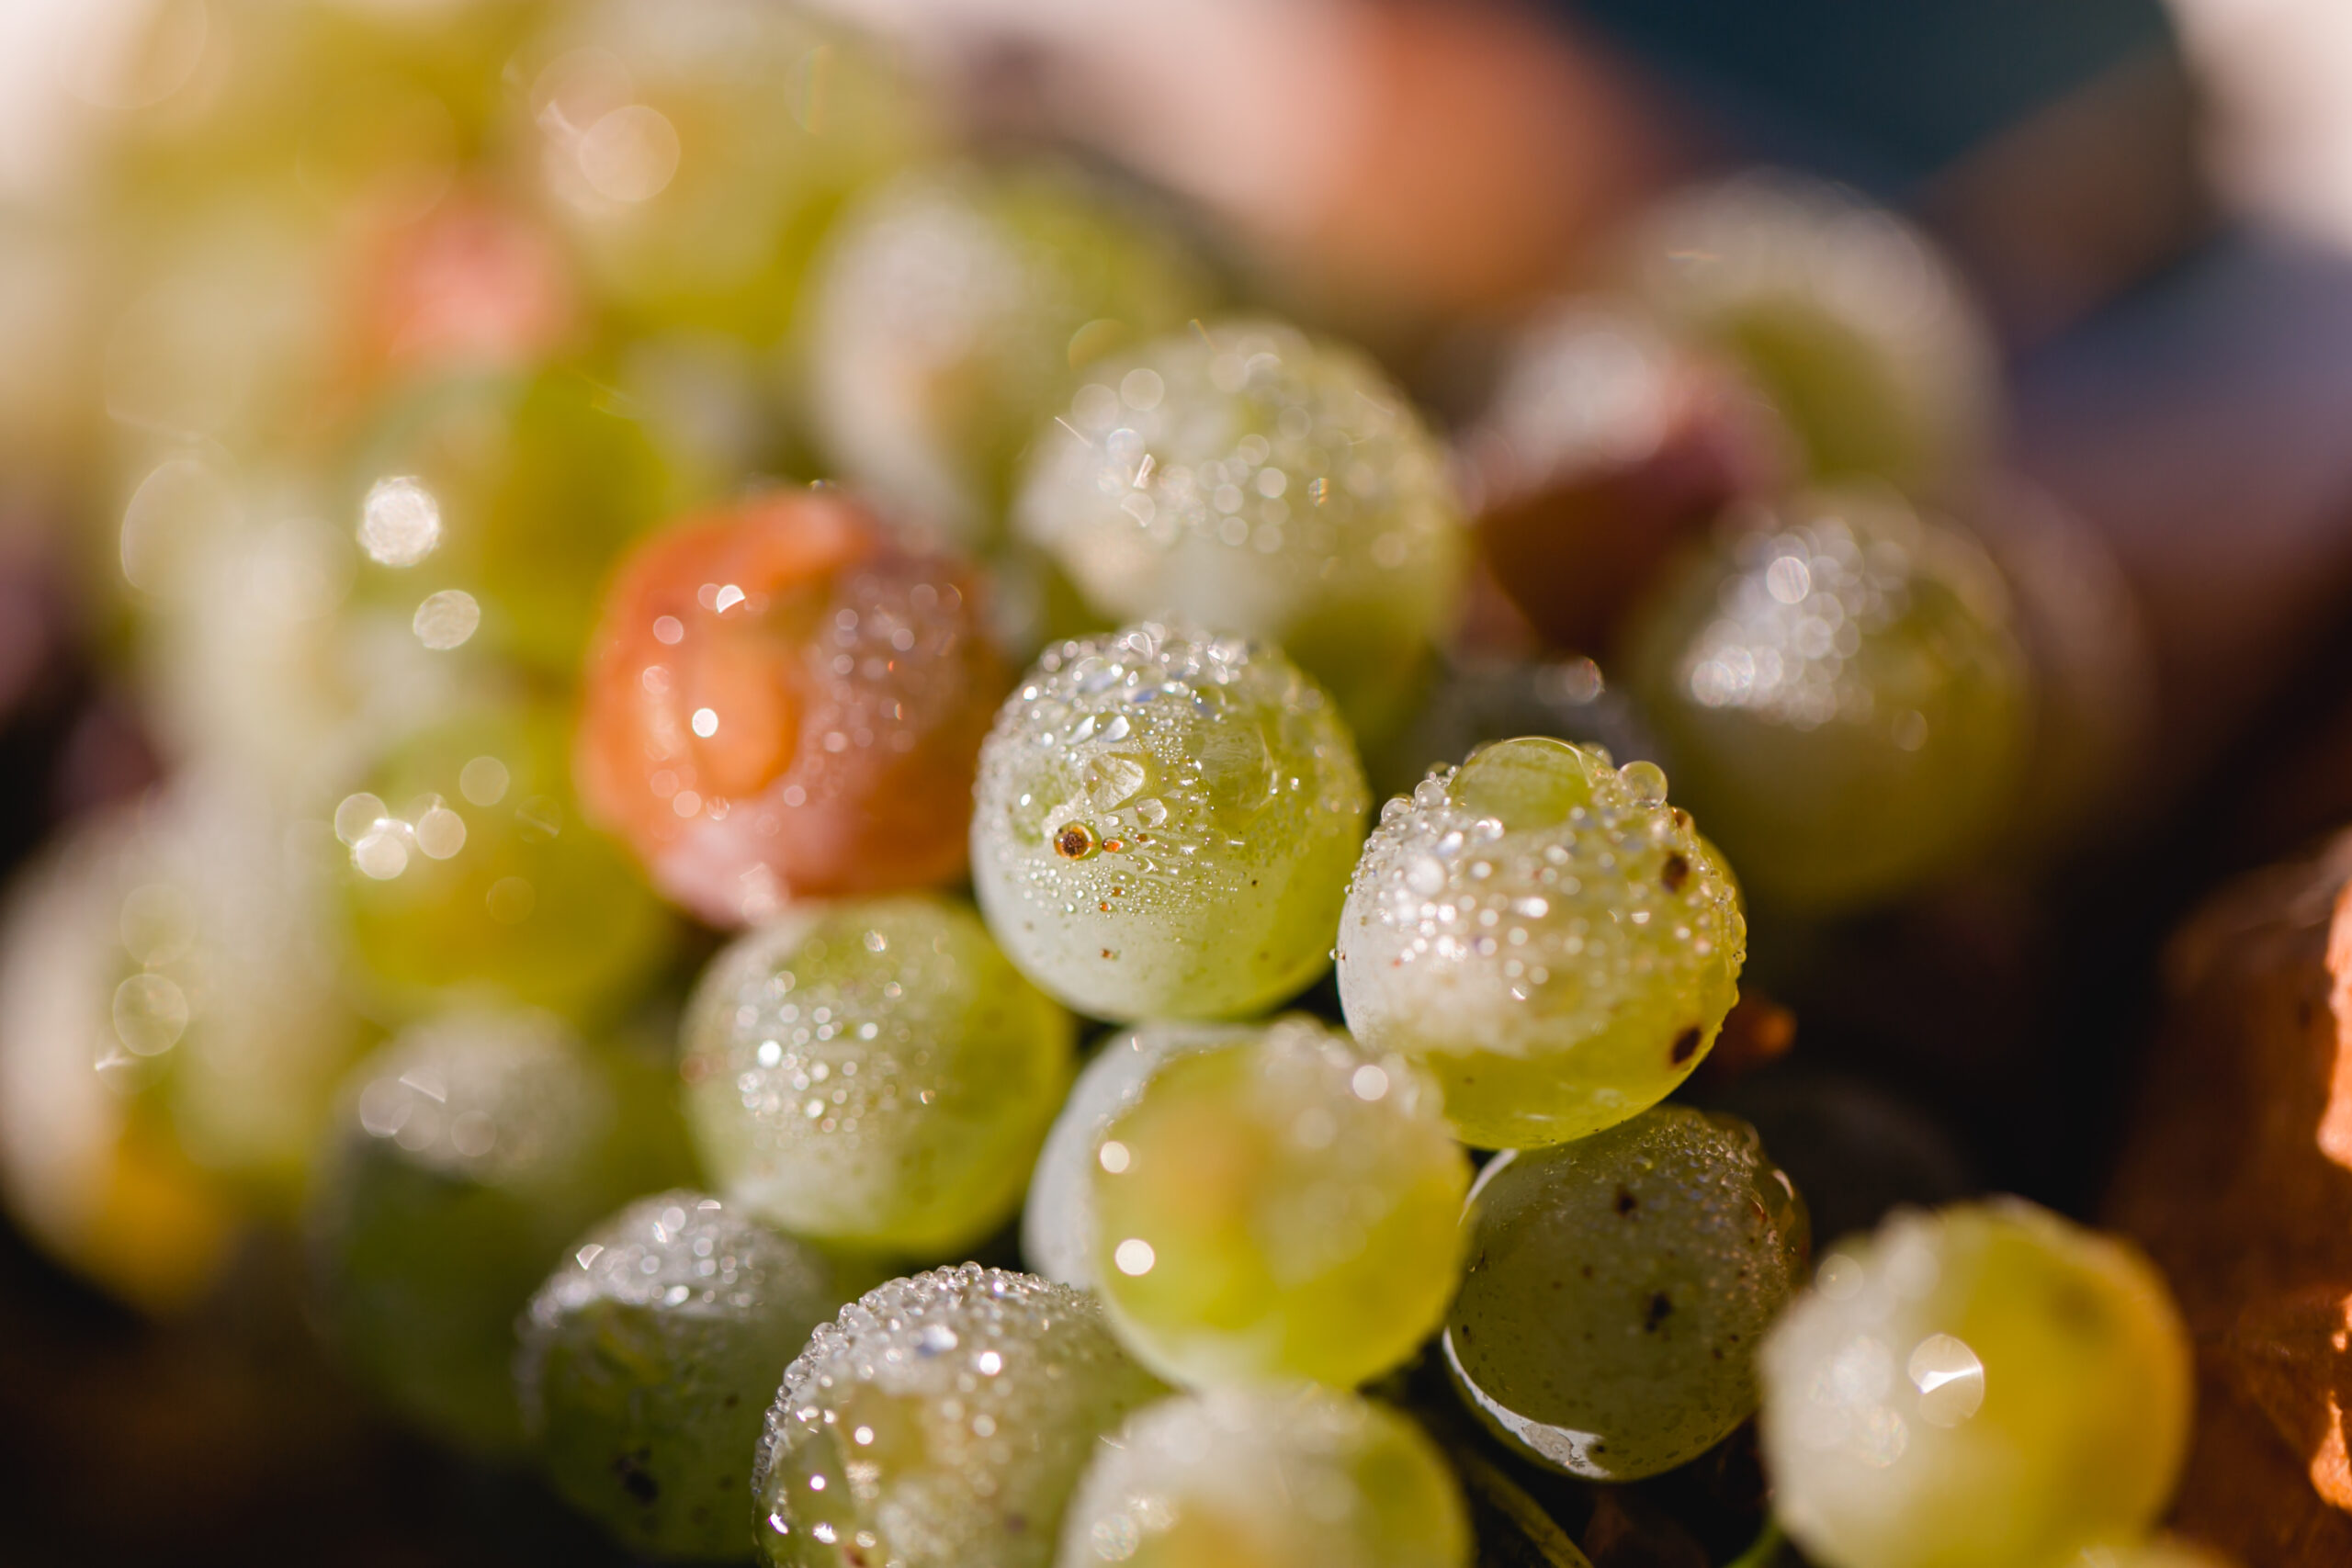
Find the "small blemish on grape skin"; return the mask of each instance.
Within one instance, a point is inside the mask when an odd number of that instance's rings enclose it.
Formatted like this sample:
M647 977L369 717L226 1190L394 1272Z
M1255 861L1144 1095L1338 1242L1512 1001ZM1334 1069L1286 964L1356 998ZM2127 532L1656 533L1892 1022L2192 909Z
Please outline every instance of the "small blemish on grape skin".
M1655 1332L1661 1322L1672 1313L1671 1302L1664 1292L1653 1292L1648 1302L1645 1318L1645 1332Z
M1679 893L1687 882L1690 869L1688 860L1679 852L1668 856L1665 862L1660 875L1660 883L1668 893Z
M1629 1190L1622 1186L1617 1189L1613 1206L1615 1213L1622 1216L1633 1213L1638 1206L1638 1201Z
M1696 1025L1688 1028L1677 1036L1671 1047L1670 1057L1672 1064L1679 1066L1687 1062L1696 1051L1701 1042L1702 1032Z

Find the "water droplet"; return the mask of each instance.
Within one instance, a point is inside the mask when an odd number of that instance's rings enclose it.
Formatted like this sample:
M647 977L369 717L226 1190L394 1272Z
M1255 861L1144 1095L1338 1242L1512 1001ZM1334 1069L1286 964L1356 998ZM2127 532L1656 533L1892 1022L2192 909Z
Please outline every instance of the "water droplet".
M509 785L510 776L506 766L497 758L485 755L473 758L465 764L459 774L459 789L466 801L480 807L494 806L503 798Z
M442 590L426 597L420 604L413 619L413 628L419 640L430 650L449 650L461 646L472 637L481 622L481 610L478 602L463 590Z
M415 566L432 553L441 540L442 518L437 500L414 477L396 476L379 480L364 499L357 539L370 559L397 570Z
M139 974L126 979L117 987L112 1005L113 1024L119 1040L136 1055L153 1056L168 1050L179 1040L189 1020L190 1010L185 994L175 983L161 975Z

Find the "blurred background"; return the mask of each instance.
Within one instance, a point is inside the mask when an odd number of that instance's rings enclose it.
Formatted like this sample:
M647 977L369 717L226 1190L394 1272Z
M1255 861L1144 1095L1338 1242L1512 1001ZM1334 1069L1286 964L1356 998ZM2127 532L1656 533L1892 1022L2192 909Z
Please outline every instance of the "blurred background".
M2130 1112L2165 934L2205 891L2352 818L2352 17L2333 0L0 0L0 864L14 886L0 981L0 1482L9 1562L579 1562L611 1552L520 1472L459 1458L369 1410L321 1348L300 1288L304 1170L342 1068L432 996L517 995L616 1037L659 1035L709 936L582 871L575 921L537 944L485 924L476 953L422 953L391 911L345 890L336 801L464 689L495 693L517 734L567 708L597 583L622 541L678 510L765 481L845 478L991 561L1016 649L1064 624L1001 525L1014 463L1093 330L1238 303L1363 343L1447 434L1485 562L1373 770L1385 790L1491 734L1546 728L1676 764L1669 721L1615 679L1624 612L1716 510L1797 469L1862 476L1971 529L1999 569L2042 694L2008 816L1951 853L1826 903L1754 874L1757 1005L1695 1091L1743 1111L1786 1150L1827 1235L1897 1201L2007 1189L2092 1217ZM933 374L996 265L963 236L983 218L1045 249L1095 304L1034 310L1047 361L966 345L967 383ZM413 474L503 522L445 594L389 579L415 515L388 476ZM1675 1490L1569 1505L1600 1568L1712 1560ZM1067 186L1115 217L1116 240L1053 216ZM891 423L918 388L929 423Z

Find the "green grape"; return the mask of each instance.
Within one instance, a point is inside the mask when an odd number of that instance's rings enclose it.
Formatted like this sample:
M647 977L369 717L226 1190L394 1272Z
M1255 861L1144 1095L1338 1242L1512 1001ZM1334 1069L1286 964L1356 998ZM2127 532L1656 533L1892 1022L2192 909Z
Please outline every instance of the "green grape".
M1429 1087L1401 1057L1373 1057L1339 1033L1302 1018L1279 1021L1234 1043L1185 1055L1165 1064L1104 1132L1091 1173L1097 1285L1125 1341L1148 1367L1185 1385L1309 1380L1348 1387L1396 1365L1439 1325L1458 1275L1457 1220L1469 1173L1464 1156L1447 1135Z
M523 85L529 121L517 137L532 145L541 193L578 245L591 276L633 327L684 328L775 344L787 328L811 251L845 197L898 167L928 138L912 98L858 39L795 6L761 0L596 0L555 10L549 27L508 66Z
M836 1265L815 1248L752 1222L698 1192L673 1190L639 1200L598 1224L540 1287L525 1320L514 1377L523 1415L546 1474L562 1495L634 1551L666 1559L736 1560L749 1546L748 1468L783 1370L850 1295Z
M1017 1210L1027 1171L1069 1082L1074 1027L1067 1013L1021 978L966 906L932 894L788 907L779 921L741 937L716 959L696 989L685 1026L686 1112L707 1168L730 1201L794 1232L838 1243L917 1255L944 1254L981 1239Z
M1321 690L1273 648L1148 623L1046 650L1003 707L981 751L970 855L978 903L1008 954L1035 983L1080 1010L1109 1019L1227 1017L1259 1011L1299 991L1323 970L1368 799L1348 732Z
M395 402L360 440L342 503L368 560L360 568L360 596L409 614L418 640L437 652L468 643L568 681L581 665L607 574L624 546L697 498L695 479L640 419L576 370L552 369L527 376L457 375L444 378Z
M543 1279L587 1225L633 1195L674 1179L683 1152L666 1101L625 1060L592 1055L547 1014L458 1014L413 1027L354 1069L334 1145L308 1214L313 1287L330 1336L358 1381L405 1419L470 1451L508 1452L524 1440L512 1375L517 1319Z
M998 532L1017 457L1068 398L1073 367L1130 340L1172 331L1201 311L1208 288L1181 244L1113 194L1052 165L993 169L962 166L908 175L863 200L836 225L810 285L808 401L828 454L871 498L972 549L989 544Z
M1456 1134L1480 1147L1527 1147L1575 1139L1622 1122L1662 1100L1703 1059L1735 998L1747 933L1736 885L1687 813L1667 804L1665 774L1646 761L1613 768L1604 750L1534 737L1496 743L1387 804L1351 880L1340 931L1338 984L1349 1024L1370 1048L1404 1053L1436 1077Z
M1800 1281L1809 1240L1804 1206L1747 1123L1677 1106L1658 1106L1622 1124L1566 1145L1500 1154L1478 1176L1463 1219L1464 1254L1472 1259L1448 1319L1443 1349L1457 1387L1473 1411L1517 1447L1569 1473L1618 1482L1656 1474L1696 1458L1728 1434L1755 1410L1754 1355L1766 1328Z
M1331 692L1358 730L1379 734L1403 716L1432 639L1449 628L1462 579L1463 533L1442 449L1402 393L1357 352L1268 321L1229 321L1169 337L1090 367L1063 420L1042 428L1015 507L1018 528L1057 559L1097 613L1122 620L1161 615L1277 643Z
M1091 1294L1036 1278L968 1264L884 1283L821 1326L785 1373L758 1450L753 1483L765 1559L780 1568L837 1568L864 1562L902 1568L1047 1568L1071 1494L1088 1461L1127 1413L1166 1391L1121 1350Z
M1305 1386L1212 1392L1170 1398L1136 1413L1090 1468L1070 1509L1056 1568L1118 1563L1129 1568L1253 1568L1311 1563L1319 1568L1470 1568L1473 1543L1461 1491L1436 1447L1416 1426L1389 1410L1343 1392Z
M1101 1046L1078 1077L1038 1155L1022 1217L1022 1251L1035 1270L1044 1277L1088 1290L1094 1286L1095 1224L1091 1183L1100 1144L1112 1120L1135 1103L1151 1076L1167 1061L1182 1053L1232 1042L1250 1032L1247 1025L1160 1022L1121 1032Z
M1958 1568L1993 1562L2021 1568L2075 1568L2086 1545L2137 1539L2161 1513L2183 1459L2188 1428L2191 1375L2189 1341L2159 1276L2134 1250L2015 1199L1923 1212L1899 1211L1869 1237L1847 1241L1823 1258L1813 1282L1770 1331L1760 1358L1762 1451L1775 1488L1775 1511L1808 1558L1829 1568Z
M1630 630L1628 673L1676 767L1688 798L1757 897L1827 913L1885 899L1959 863L1999 828L2021 771L2034 697L2000 577L1982 550L1963 535L1925 523L1890 493L1816 491L1745 517L1674 566Z
M2118 1547L2098 1546L2086 1549L2079 1558L2079 1568L2233 1568L2228 1559L2204 1546L2175 1537L2163 1536Z
M484 997L551 1009L585 1020L634 994L665 958L675 933L671 920L616 846L582 821L571 797L562 716L531 705L474 707L399 742L334 813L334 828L350 853L341 882L351 947L368 984L399 1010L428 1010L456 998Z
M1974 480L1994 434L1998 398L1991 338L1958 279L1929 240L1892 213L1868 206L1838 187L1781 174L1750 175L1671 200L1652 216L1635 242L1634 282L1649 305L1732 353L1770 394L1801 443L1813 475L1823 479L1875 477L1915 494L1954 497Z

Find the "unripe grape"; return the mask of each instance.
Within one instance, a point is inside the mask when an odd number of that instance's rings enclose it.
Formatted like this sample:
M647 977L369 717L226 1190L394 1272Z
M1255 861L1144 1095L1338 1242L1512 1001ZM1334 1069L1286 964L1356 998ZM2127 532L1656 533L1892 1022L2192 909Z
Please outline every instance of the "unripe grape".
M878 1249L936 1257L978 1241L1013 1213L1036 1150L1069 1083L1073 1030L1069 1016L1020 976L967 908L934 895L793 907L775 924L747 933L718 956L697 987L685 1025L686 1107L707 1168L730 1201L801 1235Z
M1926 1213L1900 1211L1870 1237L1845 1242L1823 1258L1813 1285L1786 1313L1763 1347L1761 1438L1779 1517L1809 1558L1833 1568L1951 1568L1993 1562L2036 1568L2075 1564L2086 1547L2133 1540L2150 1529L2168 1498L2187 1445L2192 1381L2188 1340L2159 1276L2133 1249L2013 1199Z
M1974 480L1997 423L1996 368L1987 329L1933 242L1894 215L1827 184L1781 174L1757 174L1686 193L1654 212L1634 240L1634 284L1665 317L1726 348L1766 388L1804 448L1805 464L1815 478L1880 479L1914 494L1953 498Z
M1092 1199L1092 1176L1102 1138L1114 1119L1135 1103L1153 1073L1176 1055L1233 1041L1250 1032L1248 1025L1160 1022L1123 1032L1102 1044L1079 1075L1039 1153L1030 1183L1023 1217L1021 1249L1035 1273L1082 1289L1094 1286L1095 1220Z
M546 1475L564 1496L635 1551L668 1559L733 1560L743 1555L749 1536L745 1493L763 1416L784 1369L848 1296L835 1265L814 1247L759 1225L702 1193L674 1190L639 1200L596 1225L540 1288L528 1308L514 1374L524 1418Z
M1349 734L1323 692L1274 648L1148 624L1047 649L999 714L983 749L971 834L975 893L1005 952L1035 983L1080 1010L1111 1019L1226 1017L1259 1011L1298 992L1323 969L1368 796Z
M1090 1468L1066 1523L1057 1568L1117 1563L1128 1568L1236 1568L1237 1564L1316 1564L1317 1568L1469 1568L1473 1541L1460 1489L1434 1444L1413 1424L1382 1406L1341 1392L1308 1386L1254 1390L1219 1390L1165 1400L1133 1416Z
M1463 1219L1464 1252L1471 1261L1445 1331L1446 1361L1467 1404L1515 1445L1566 1472L1621 1482L1657 1473L1697 1458L1743 1422L1757 1405L1753 1361L1766 1328L1799 1282L1809 1243L1804 1208L1747 1124L1678 1106L1662 1106L1572 1144L1500 1154L1479 1174Z
M1339 953L1340 993L1351 1027L1371 1048L1400 1052L1430 1071L1444 1093L1444 1113L1463 1140L1486 1147L1526 1147L1571 1140L1622 1122L1666 1097L1706 1055L1736 996L1747 934L1736 885L1687 813L1668 805L1664 773L1645 761L1615 769L1603 750L1541 738L1498 742L1388 804L1351 882Z
M512 1376L517 1318L548 1272L589 1224L635 1193L675 1179L680 1149L670 1107L618 1059L592 1055L546 1014L454 1015L414 1027L361 1063L347 1081L337 1134L308 1214L312 1284L329 1336L359 1382L405 1419L469 1451L498 1452L518 1449L524 1437Z
M1464 539L1442 452L1402 393L1356 351L1266 321L1227 321L1166 338L1091 367L1064 420L1041 431L1016 506L1016 525L1058 561L1097 613L1120 620L1162 616L1277 643L1335 694L1356 728L1378 732L1401 715L1420 662L1456 609Z
M886 892L947 882L963 869L973 761L1003 683L1002 666L978 619L972 577L960 561L901 547L862 506L833 493L815 491L762 496L676 525L641 546L618 569L587 670L577 765L582 799L595 816L627 836L666 894L708 921L729 927L774 914L786 897Z
M900 1568L1047 1568L1080 1473L1125 1413L1166 1391L1121 1350L1091 1294L1031 1276L966 1265L888 1282L843 1309L835 1323L821 1325L785 1375L757 1453L754 1480L764 1557L779 1568L835 1568L862 1562Z
M1092 1177L1096 1280L1122 1337L1148 1367L1188 1386L1307 1380L1350 1387L1398 1363L1439 1325L1458 1274L1457 1219L1469 1169L1437 1113L1430 1089L1401 1058L1362 1053L1344 1036L1304 1018L1281 1021L1232 1043L1183 1055L1165 1064L1099 1142Z
M823 445L846 475L896 512L977 549L996 537L1017 458L1068 397L1074 367L1137 340L1176 329L1202 310L1207 287L1174 236L1148 222L1135 205L1049 164L994 169L957 166L903 176L862 200L836 224L812 277L808 314L809 403Z
M562 716L541 705L499 705L472 707L399 742L334 811L334 827L349 856L340 876L351 948L367 983L390 1007L412 1013L482 997L553 1009L583 1020L632 997L669 952L675 926L615 844L581 819L570 793Z
M1675 565L1629 630L1628 675L1667 749L1686 797L1758 897L1832 912L1892 897L1957 863L2001 825L2022 763L2034 696L2001 580L1983 550L1963 535L1923 521L1889 492L1819 491L1727 520L1724 531Z

